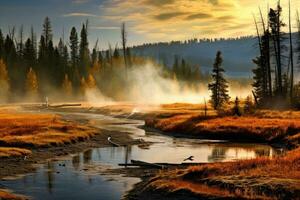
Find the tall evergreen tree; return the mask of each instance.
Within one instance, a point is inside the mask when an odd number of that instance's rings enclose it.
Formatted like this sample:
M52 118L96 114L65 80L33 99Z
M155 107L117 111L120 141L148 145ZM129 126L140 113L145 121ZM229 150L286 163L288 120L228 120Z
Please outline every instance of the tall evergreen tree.
M260 56L253 60L253 62L256 66L255 70L254 68L253 71L254 75L253 79L254 81L252 85L254 89L254 95L256 99L257 103L258 103L261 105L263 105L265 103L266 99L266 89L264 86L264 80L265 76L264 75L265 71L264 68L262 60L261 62L262 57Z
M80 66L79 70L80 76L87 77L87 70L90 65L91 67L90 61L90 57L88 39L88 34L87 25L89 24L85 23L87 24L83 24L80 36L81 40L80 41L79 56Z
M223 73L226 71L222 68L223 59L220 51L218 51L216 57L213 67L212 74L212 83L209 84L208 87L212 94L211 95L211 99L210 101L214 109L217 109L215 110L222 108L223 105L228 102L230 98L228 94L228 84L224 77Z
M48 46L50 41L52 41L52 37L53 37L52 33L52 29L51 24L49 17L46 17L43 24L43 34L45 41L46 46Z
M35 68L36 62L36 58L35 53L36 53L33 46L33 43L30 38L28 38L25 43L24 50L24 58L26 70L27 72L31 66L34 70Z
M75 83L76 78L75 74L77 74L79 58L79 54L78 49L79 51L78 44L78 37L77 32L75 27L73 27L70 34L70 51L71 69L71 74L70 72L72 82ZM76 80L79 81L79 80L80 79Z

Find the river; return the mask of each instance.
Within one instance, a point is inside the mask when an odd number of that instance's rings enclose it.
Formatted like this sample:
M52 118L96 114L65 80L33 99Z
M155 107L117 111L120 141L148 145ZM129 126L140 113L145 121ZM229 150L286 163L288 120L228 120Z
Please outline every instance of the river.
M51 199L61 200L70 199L74 200L85 199L121 199L124 194L140 181L140 179L127 177L105 173L107 169L120 167L117 164L128 162L132 159L153 162L182 163L184 159L190 156L194 156L194 160L188 162L219 162L253 158L261 156L272 156L278 152L269 145L257 144L231 143L223 141L175 138L154 132L146 132L139 127L144 125L144 121L124 118L116 118L99 114L71 113L58 113L69 119L82 119L89 120L93 125L102 129L117 131L126 133L130 133L133 138L140 139L154 143L147 148L140 148L139 146L121 147L110 147L90 149L80 153L49 161L45 164L37 166L37 171L17 178L1 180L0 186L12 190L16 193L26 195L36 199L40 199L44 200Z

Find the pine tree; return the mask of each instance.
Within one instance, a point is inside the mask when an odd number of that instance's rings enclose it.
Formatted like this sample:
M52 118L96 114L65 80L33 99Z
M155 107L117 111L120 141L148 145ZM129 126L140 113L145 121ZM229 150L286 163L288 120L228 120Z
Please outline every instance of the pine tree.
M26 67L26 71L28 71L30 66L34 69L36 65L36 55L35 55L36 53L34 49L33 43L30 38L28 38L25 43L24 50L24 59Z
M22 86L23 82L20 78L18 72L19 74L19 69L17 65L17 54L15 44L12 38L8 35L7 34L4 44L4 52L3 59L6 64L8 72L10 84L11 91L14 91L14 93L21 93L23 88Z
M212 75L212 83L209 84L208 87L211 92L212 93L210 102L215 110L220 109L221 109L224 104L228 102L230 98L228 94L228 86L227 82L224 77L223 74L225 71L222 67L222 63L223 61L220 50L219 52L218 50L213 68Z
M80 36L81 38L80 42L79 55L79 59L80 65L79 72L81 76L86 77L87 75L87 70L90 66L90 55L88 45L88 40L87 35L88 37L87 27L87 23L85 24L83 24Z
M52 41L52 37L53 37L52 33L52 29L51 24L49 17L46 17L43 24L43 34L45 41L46 46L48 46L50 41Z
M264 69L262 65L261 57L257 57L256 59L253 59L253 62L256 66L256 68L252 70L254 75L253 79L254 81L252 85L254 89L254 94L257 99L257 100L260 105L264 105L264 104L266 101L266 89L264 86Z

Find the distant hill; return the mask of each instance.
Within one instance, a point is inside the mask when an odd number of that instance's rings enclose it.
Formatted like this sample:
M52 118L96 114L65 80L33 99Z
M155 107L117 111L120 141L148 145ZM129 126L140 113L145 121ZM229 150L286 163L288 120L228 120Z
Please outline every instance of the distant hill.
M175 55L185 59L188 63L194 65L199 65L203 73L210 71L212 67L216 53L218 50L222 51L224 61L223 65L229 76L236 77L236 76L243 77L248 77L252 75L252 69L256 66L252 63L252 59L259 55L258 43L256 37L243 37L245 38L233 39L221 39L213 41L207 40L191 40L187 42L177 42L165 43L147 44L133 47L131 50L134 55L149 57L153 58L161 63L165 63L167 66L171 67L173 64Z

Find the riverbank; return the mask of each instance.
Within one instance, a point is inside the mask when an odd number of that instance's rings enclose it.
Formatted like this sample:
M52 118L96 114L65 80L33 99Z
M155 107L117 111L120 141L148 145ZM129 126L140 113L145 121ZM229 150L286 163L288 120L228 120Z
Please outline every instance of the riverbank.
M46 162L50 159L54 159L86 151L86 150L95 148L111 146L107 139L109 137L114 138L120 144L125 145L140 144L140 141L133 140L129 134L113 131L104 130L93 127L89 122L81 119L65 120L62 116L51 114L32 113L19 109L11 108L9 109L0 109L0 179L6 179L12 177L21 176L28 173L34 172L37 166ZM27 199L26 197L12 194L10 191L0 187L0 199Z
M284 111L262 110L258 110L249 115L244 115L240 117L234 116L225 116L227 115L218 116L214 110L208 108L206 115L201 104L177 104L155 105L121 104L118 104L93 106L87 105L73 109L67 108L62 108L58 111L69 112L79 112L101 114L124 118L138 119L145 120L145 125L143 128L147 130L154 130L170 136L186 138L222 140L226 140L234 142L257 143L266 143L277 146L284 147L288 149L294 149L299 145L300 135L300 111Z
M141 183L137 184L135 188L129 194L127 199L153 199L157 198L172 199L261 199L298 199L300 192L300 147L289 152L283 157L278 157L271 159L264 158L224 163L209 164L201 166L195 166L184 169L179 169L163 171L158 172L154 177L145 180Z
M247 116L237 117L224 116L220 117L213 115L204 116L203 114L189 112L165 115L154 115L147 118L145 128L158 130L165 134L176 137L192 138L215 139L253 143L261 142L273 145L284 147L290 150L285 155L272 158L260 158L249 160L211 164L180 169L167 170L158 172L151 178L145 179L134 188L129 194L127 199L156 199L160 198L169 199L272 199L299 199L300 191L300 119L298 111L274 111L262 110Z

